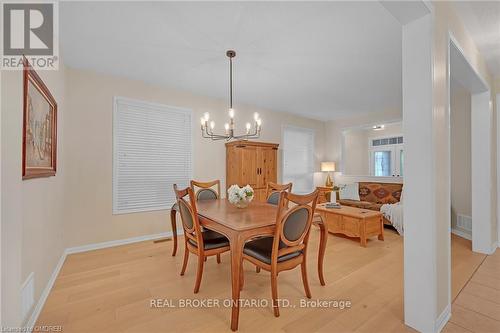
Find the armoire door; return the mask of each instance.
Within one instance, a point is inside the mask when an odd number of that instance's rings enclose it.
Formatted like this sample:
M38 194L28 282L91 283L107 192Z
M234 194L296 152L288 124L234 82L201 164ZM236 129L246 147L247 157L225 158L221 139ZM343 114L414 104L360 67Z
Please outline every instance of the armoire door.
M266 187L268 182L277 182L276 176L277 174L277 150L270 147L259 147L257 153L257 166L258 170L257 175L257 187L261 188Z
M240 187L241 186L249 185L254 188L258 186L258 176L257 172L258 156L258 148L253 146L236 147L237 151L238 149L240 164L239 162L240 170L240 176L238 182Z

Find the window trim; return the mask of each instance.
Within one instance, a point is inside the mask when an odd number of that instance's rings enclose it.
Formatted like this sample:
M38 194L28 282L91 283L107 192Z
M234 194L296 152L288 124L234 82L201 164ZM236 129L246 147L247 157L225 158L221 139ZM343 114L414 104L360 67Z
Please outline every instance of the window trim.
M308 132L312 134L312 150L311 154L312 160L312 168L311 172L312 184L312 192L316 188L315 183L314 177L316 160L315 159L315 155L316 145L315 147L316 139L316 130L312 128L298 126L286 124L282 124L281 135L282 150L281 163L281 172L280 179L281 183L284 183L285 165L285 129L293 129L301 131ZM296 189L292 187L295 193L303 194L305 193L295 192Z
M137 99L119 96L113 96L112 130L111 137L112 135L112 152L111 156L112 162L112 215L117 215L130 214L144 212L149 212L170 210L169 206L174 204L172 203L166 203L165 207L145 208L138 208L123 210L117 209L115 193L117 190L117 181L116 177L118 169L116 161L117 147L117 140L115 140L115 135L117 132L117 123L115 120L117 119L118 105L121 102L148 108L162 108L169 109L186 114L189 118L191 142L190 143L190 155L191 163L188 171L189 179L193 179L194 149L193 111L191 109L168 105L160 103L156 103Z

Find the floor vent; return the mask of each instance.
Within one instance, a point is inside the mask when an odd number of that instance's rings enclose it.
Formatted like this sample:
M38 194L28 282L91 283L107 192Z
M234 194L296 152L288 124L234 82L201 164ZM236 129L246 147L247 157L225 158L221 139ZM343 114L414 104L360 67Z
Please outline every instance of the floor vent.
M24 321L28 316L34 304L34 273L32 272L28 277L24 283L21 290L21 301L22 317Z
M470 232L472 231L472 218L469 216L462 215L458 214L457 217L456 227Z

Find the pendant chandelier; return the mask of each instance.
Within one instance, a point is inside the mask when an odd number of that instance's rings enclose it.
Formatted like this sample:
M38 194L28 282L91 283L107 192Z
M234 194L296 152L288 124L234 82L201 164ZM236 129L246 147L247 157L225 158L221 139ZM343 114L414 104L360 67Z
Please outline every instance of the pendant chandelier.
M235 125L234 120L235 112L233 108L233 88L232 59L236 56L236 52L233 50L229 50L225 53L229 59L230 77L229 113L230 122L224 124L225 131L225 135L214 134L215 122L211 120L209 123L210 116L208 112L204 113L204 115L201 119L201 129L203 138L209 138L213 140L225 140L229 141L233 139L238 140L245 140L259 138L261 130L261 120L258 113L254 113L254 124L252 130L252 126L248 121L246 124L246 134L235 135Z

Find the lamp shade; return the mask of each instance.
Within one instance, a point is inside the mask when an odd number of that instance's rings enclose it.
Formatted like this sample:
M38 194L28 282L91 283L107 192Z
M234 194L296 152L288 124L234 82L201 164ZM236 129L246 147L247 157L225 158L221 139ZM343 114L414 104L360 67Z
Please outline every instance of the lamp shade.
M321 171L324 172L331 172L335 171L335 162L321 162Z

